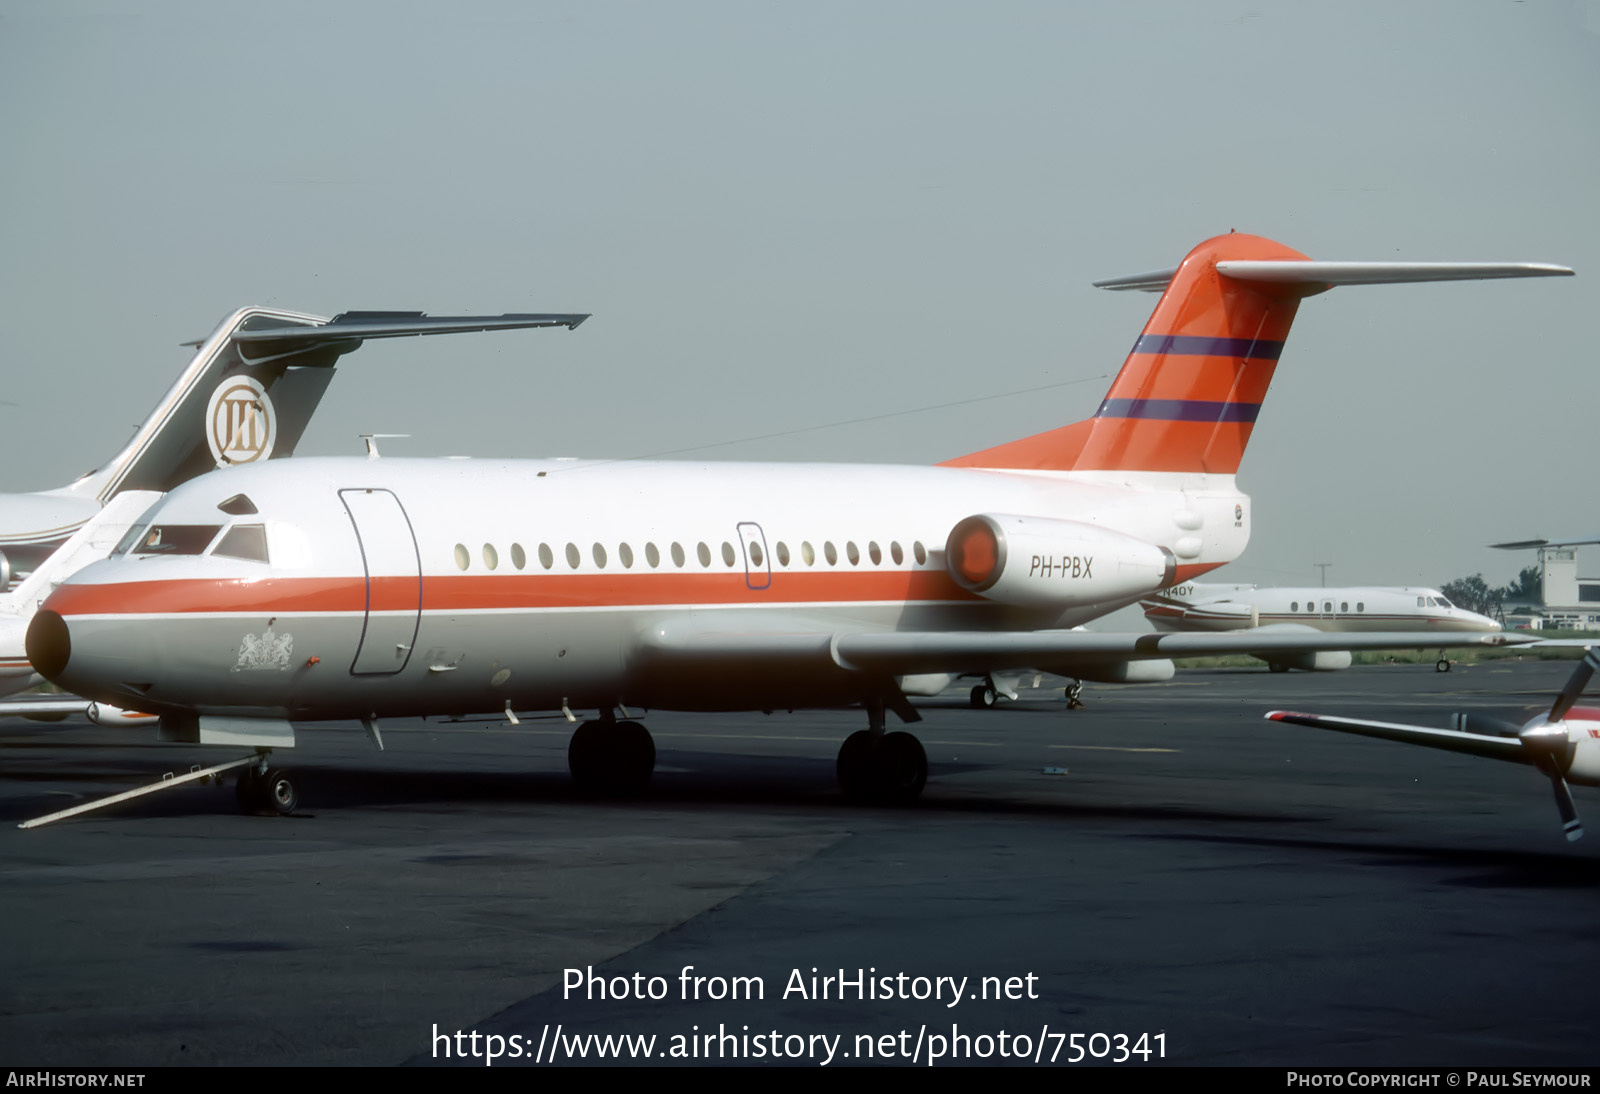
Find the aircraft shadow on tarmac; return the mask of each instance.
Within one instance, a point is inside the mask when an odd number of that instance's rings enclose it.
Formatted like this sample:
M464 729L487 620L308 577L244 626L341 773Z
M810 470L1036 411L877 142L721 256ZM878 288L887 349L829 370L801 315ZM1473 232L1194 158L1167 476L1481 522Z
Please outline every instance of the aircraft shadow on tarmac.
M938 786L936 780L984 769L987 765L952 762L930 762L930 789L912 806L876 806L846 801L838 788L833 759L665 749L658 752L658 771L643 794L628 799L597 796L578 789L565 771L396 771L346 764L323 766L313 762L295 764L304 804L290 819L313 819L318 809L354 810L399 806L432 811L464 812L482 806L569 804L575 806L655 810L716 808L798 810L845 817L906 818L945 815L1173 823L1302 824L1315 818L1275 810L1264 804L1251 808L1210 808L1153 801L1125 804L1080 801L1044 785L1054 780L1036 772L1037 787L1015 780L989 794ZM102 761L92 772L65 762L3 773L6 781L94 783L97 789L83 798L112 793L159 778L163 770L142 756L115 766ZM193 816L238 813L231 782L221 786L187 787L110 807L99 819ZM0 801L0 819L17 822L73 803L62 793L20 796Z

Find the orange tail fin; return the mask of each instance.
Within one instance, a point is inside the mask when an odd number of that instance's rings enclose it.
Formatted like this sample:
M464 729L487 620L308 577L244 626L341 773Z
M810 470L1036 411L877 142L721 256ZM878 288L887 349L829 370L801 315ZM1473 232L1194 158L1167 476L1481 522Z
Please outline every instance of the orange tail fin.
M1328 287L1239 281L1219 274L1216 263L1228 260L1304 260L1306 256L1273 241L1252 235L1231 234L1210 239L1194 248L1178 268L1096 414L1091 419L944 462L946 466L1042 470L1125 470L1235 474L1302 296Z

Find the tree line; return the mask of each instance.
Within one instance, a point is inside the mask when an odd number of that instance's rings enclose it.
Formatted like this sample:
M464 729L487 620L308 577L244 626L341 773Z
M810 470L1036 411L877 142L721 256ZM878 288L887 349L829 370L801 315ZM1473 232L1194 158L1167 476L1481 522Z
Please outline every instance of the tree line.
M1480 573L1445 583L1439 588L1455 606L1482 614L1490 614L1494 608L1504 605L1531 605L1541 602L1540 568L1536 565L1523 568L1514 583L1498 588L1489 586Z

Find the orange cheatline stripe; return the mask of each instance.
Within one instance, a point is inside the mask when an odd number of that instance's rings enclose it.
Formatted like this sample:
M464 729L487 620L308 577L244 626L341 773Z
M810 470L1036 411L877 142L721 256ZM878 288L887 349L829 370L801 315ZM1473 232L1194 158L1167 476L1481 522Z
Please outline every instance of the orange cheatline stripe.
M101 584L70 584L61 586L46 600L46 607L64 616L94 614L150 614L211 611L272 612L365 611L366 590L363 578L273 578L251 581L228 579L173 579Z
M854 572L774 573L768 588L750 589L743 574L676 573L427 575L422 582L423 611L624 607L680 604L727 605L791 602L878 602L980 601L984 598L960 588L946 574L936 571L870 571ZM62 616L207 612L361 612L367 609L367 586L361 577L340 578L277 578L251 582L198 579L62 586L46 604ZM416 610L416 578L382 577L373 580L373 610Z

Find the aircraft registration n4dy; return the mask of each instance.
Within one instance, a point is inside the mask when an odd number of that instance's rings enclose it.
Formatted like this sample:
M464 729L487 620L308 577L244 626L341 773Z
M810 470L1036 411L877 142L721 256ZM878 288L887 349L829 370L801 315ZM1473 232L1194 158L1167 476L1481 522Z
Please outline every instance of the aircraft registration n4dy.
M1097 284L1162 294L1094 417L929 467L624 461L301 458L222 469L179 486L141 517L110 559L77 572L48 598L26 636L31 663L76 694L159 715L165 739L253 748L239 786L245 804L288 811L295 803L293 780L267 754L294 743L294 722L361 718L376 738L381 717L594 710L572 735L568 762L579 782L618 792L641 787L654 769L654 742L629 710L768 711L859 704L866 726L841 743L838 778L853 797L906 802L922 792L928 764L915 735L886 729L886 714L920 720L908 698L961 674L1030 667L1089 680L1134 681L1169 677L1173 655L1437 646L1436 634L1101 634L1072 628L1236 559L1249 540L1251 504L1234 479L1301 299L1338 285L1572 274L1541 264L1318 262L1266 238L1234 233L1200 243L1176 268ZM1469 637L1490 645L1519 639L1494 634Z

